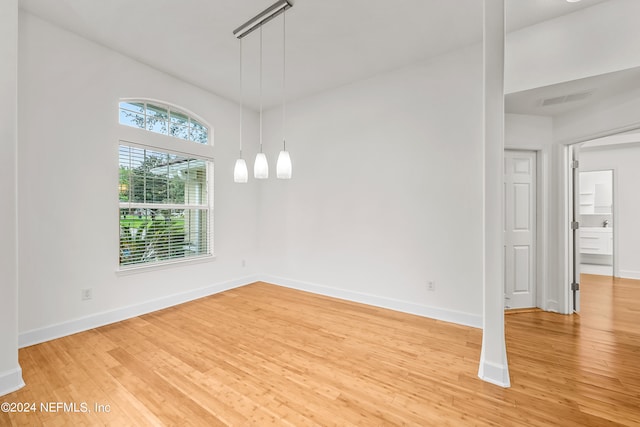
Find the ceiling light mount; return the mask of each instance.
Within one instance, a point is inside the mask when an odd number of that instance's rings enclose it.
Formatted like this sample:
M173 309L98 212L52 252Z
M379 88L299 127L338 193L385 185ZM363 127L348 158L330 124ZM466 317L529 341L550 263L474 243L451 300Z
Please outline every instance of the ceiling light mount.
M278 1L234 30L233 33L236 38L241 39L252 32L279 15L289 8L293 7L294 1L292 0L278 0Z

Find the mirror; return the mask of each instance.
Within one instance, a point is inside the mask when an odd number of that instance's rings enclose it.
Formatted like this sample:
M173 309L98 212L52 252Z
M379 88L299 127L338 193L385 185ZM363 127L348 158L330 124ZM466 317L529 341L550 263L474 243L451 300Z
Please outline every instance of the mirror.
M613 170L598 171L580 172L580 213L584 215L595 214L593 215L612 214L613 192Z

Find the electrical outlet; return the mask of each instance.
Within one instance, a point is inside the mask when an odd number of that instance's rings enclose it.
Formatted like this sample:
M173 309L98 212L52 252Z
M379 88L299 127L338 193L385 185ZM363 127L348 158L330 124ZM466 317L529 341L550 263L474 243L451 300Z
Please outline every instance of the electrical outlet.
M246 260L244 259L241 260L241 265L243 268L246 267Z
M93 292L92 288L81 289L81 300L84 301L92 300L93 296Z
M435 291L435 281L431 280L427 282L427 290L430 291Z

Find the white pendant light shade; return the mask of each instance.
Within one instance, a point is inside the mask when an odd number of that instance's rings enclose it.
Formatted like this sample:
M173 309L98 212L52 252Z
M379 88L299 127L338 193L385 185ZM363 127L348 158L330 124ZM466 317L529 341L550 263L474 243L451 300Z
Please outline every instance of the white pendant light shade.
M277 162L277 179L291 179L292 173L292 165L289 153L288 151L282 150L279 154Z
M259 179L267 179L269 171L268 168L268 164L267 159L265 153L259 152L256 156L254 167L254 178Z
M240 158L236 160L234 171L234 183L247 183L248 179L248 171L246 163L244 159Z

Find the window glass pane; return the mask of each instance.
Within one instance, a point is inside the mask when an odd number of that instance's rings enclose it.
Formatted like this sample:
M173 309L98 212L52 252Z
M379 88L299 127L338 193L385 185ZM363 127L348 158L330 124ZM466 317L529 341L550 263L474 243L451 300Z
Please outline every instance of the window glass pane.
M196 121L192 119L191 122L191 127L190 140L196 142L204 144L208 143L207 129L203 125Z
M130 171L129 198L128 202L137 203L145 203L145 176L144 172L136 168Z
M208 210L204 209L184 209L183 212L185 236L186 245L185 246L185 256L192 256L206 254L209 252L208 227Z
M141 167L144 174L144 203L167 203L167 185L166 181L167 169L167 153L153 152L147 149L145 160Z
M145 129L145 119L144 115L139 114L135 113L125 110L121 109L119 116L119 123L125 125Z
M133 203L190 204L207 204L207 180L206 161L198 159L188 158L178 155L152 151L134 147L120 146L119 155L120 176L119 185L120 201Z
M184 257L186 253L186 238L184 217L182 211L153 209L120 209L120 264L125 265L152 262Z
M164 134L168 134L168 128L167 124L168 120L168 112L166 108L161 107L149 104L147 104L147 130L158 133Z
M188 123L189 119L187 115L183 113L178 112L171 110L170 114L171 116L171 122L174 123L185 126L188 126Z
M168 203L175 204L185 204L185 190L186 182L181 175L174 175L169 178L168 183Z
M167 127L166 122L152 117L148 117L147 120L147 125L146 129L149 131L161 134L167 134Z
M134 264L144 262L145 245L145 241L148 236L145 235L145 230L149 221L144 211L137 209L120 209L120 265Z
M145 108L144 103L134 102L120 102L120 108L123 109L142 114L144 114L145 110Z
M147 130L157 133L163 134L166 135L167 133L167 122L156 118L151 117L147 117Z
M146 190L145 201L147 203L167 203L167 181L166 176L157 175L153 170L151 173L147 175L145 184L146 184L145 192Z
M146 155L146 150L141 148L129 147L121 147L121 159L122 163L126 163L130 169L136 168L140 168L144 164Z
M185 165L186 168L185 173L186 178L184 200L185 204L205 204L207 199L206 190L206 165L205 161L197 159L190 159Z
M182 157L174 155L170 155L169 163L170 167L167 184L168 186L168 203L177 204L183 204L185 201L186 175L184 172L183 164L185 163L185 159Z
M129 147L119 146L119 198L120 202L124 202L129 201L130 197L129 195L130 189L130 166Z
M144 161L144 150L122 146L119 147L119 187L120 201L137 202L143 201L143 192L144 182L143 173L141 176L141 166Z
M161 261L205 254L209 253L208 228L208 209L138 209L120 208L120 265L128 265Z
M168 117L168 112L167 108L151 104L147 104L147 115L150 116L163 117L161 118L167 119Z
M130 199L129 191L130 193L130 184L129 182L130 178L130 174L127 168L120 165L119 174L119 202L128 202Z
M170 126L170 135L179 138L186 140L189 140L189 132L188 127L179 125L177 124L171 123Z

